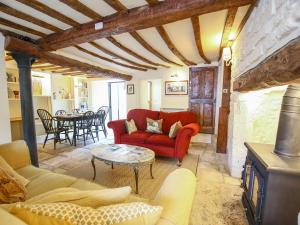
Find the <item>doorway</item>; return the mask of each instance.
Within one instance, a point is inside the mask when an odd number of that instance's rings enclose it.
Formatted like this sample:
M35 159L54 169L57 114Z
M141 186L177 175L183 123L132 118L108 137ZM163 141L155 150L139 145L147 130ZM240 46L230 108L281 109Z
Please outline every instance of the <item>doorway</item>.
M127 102L126 93L125 82L109 82L109 103L110 111L109 115L110 121L115 120L124 119L126 118L126 114Z
M214 134L214 128L216 108L216 100L217 78L217 67L194 67L190 68L189 81L190 92L189 93L189 110L196 113L199 124L201 128L200 133Z

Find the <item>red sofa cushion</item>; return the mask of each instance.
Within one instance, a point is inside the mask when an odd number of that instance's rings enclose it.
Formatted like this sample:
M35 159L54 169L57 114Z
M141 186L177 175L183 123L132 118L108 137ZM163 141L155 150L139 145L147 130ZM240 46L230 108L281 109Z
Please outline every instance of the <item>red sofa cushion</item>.
M147 125L146 118L150 118L154 120L158 120L159 118L159 112L157 111L148 110L144 109L132 109L134 110L130 110L127 115L127 119L129 120L133 119L134 120L138 130L143 131L145 131L147 127Z
M130 134L126 134L128 133L121 135L121 143L133 143L131 144L138 143L145 143L145 140L152 135L152 133L148 133L143 131L137 131Z
M165 134L169 134L170 127L176 122L181 120L181 124L184 126L190 123L194 123L197 122L197 118L195 113L186 111L183 112L169 112L171 113L165 112L160 112L159 119L163 119L162 127L164 135Z
M146 145L147 144L158 145L158 146L160 145L164 146L173 147L175 146L175 140L170 138L166 135L160 134L154 134L152 135L145 140Z

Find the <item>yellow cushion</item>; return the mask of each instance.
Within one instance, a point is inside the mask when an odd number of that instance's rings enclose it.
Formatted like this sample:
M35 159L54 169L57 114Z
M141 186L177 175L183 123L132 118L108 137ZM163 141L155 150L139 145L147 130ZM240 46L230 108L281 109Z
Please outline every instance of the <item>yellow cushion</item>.
M7 203L12 203L25 200L26 190L24 185L17 180L11 176L4 170L0 167L0 204Z
M131 188L128 186L126 187L107 189L97 190L83 191L73 188L61 188L50 191L34 197L26 201L27 204L53 203L62 202L72 203L78 205L82 206L86 206L94 208L107 205L126 202L131 192Z
M27 196L27 199L31 198L38 195L57 188L69 187L71 185L76 181L76 178L65 175L53 173L46 173L38 176L31 180L29 184L26 187L28 192Z
M15 171L14 170L0 155L0 168L5 171L8 175L18 181L18 183L20 183L24 186L26 186L29 182L29 180L28 180L22 176L20 175Z
M0 208L0 224L5 225L26 225L23 221L12 215L8 212Z
M59 225L72 225L79 224L83 225L92 224L107 224L112 225L116 224L121 225L154 225L158 221L163 207L157 206L151 206L144 203L135 202L133 203L128 203L105 206L95 209L88 207L82 207L69 203L59 203L37 204L26 204L18 203L12 210L13 214L28 224Z
M30 181L43 174L50 173L50 171L48 170L43 169L35 167L31 165L27 165L29 166L26 166L16 170L17 173L29 180L30 180Z

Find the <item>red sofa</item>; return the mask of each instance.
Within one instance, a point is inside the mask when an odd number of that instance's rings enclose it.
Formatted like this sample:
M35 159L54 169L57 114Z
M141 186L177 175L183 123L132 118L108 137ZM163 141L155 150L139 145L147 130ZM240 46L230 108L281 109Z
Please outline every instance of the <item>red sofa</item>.
M130 134L126 133L125 123L125 119L123 120L112 121L107 124L109 128L113 129L114 134L114 138L115 144L125 144L136 145L148 148L154 151L158 155L175 158L179 159L178 160L180 166L182 161L182 160L188 150L191 137L195 135L199 132L200 128L197 122L196 115L192 112L174 112L170 113L143 109L133 109L128 112L127 117L128 120L134 119L138 131ZM150 118L156 120L163 119L162 126L163 134L158 134L150 133L145 131L147 126L146 118ZM168 136L170 128L176 121L181 121L183 126L178 133L176 138L172 139Z

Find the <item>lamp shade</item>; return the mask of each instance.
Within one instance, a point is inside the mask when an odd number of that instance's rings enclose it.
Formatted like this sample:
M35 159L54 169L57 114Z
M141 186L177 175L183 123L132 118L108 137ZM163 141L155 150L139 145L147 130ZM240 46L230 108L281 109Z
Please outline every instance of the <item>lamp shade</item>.
M231 51L230 47L225 47L227 48L223 48L223 60L226 61L226 62L231 60Z

